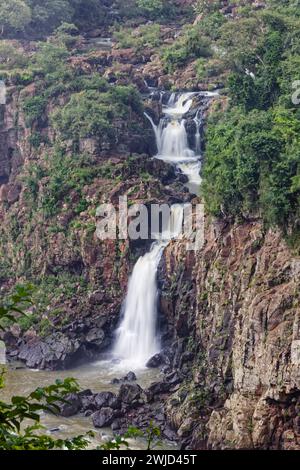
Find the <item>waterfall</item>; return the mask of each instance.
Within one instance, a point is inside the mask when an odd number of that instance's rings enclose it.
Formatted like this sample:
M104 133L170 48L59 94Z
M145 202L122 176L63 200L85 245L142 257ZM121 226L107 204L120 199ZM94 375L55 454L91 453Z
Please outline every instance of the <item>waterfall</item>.
M163 129L160 140L160 147L158 156L165 160L175 161L179 161L189 159L194 159L195 154L188 146L188 139L185 127L185 122L183 119L181 122L173 120Z
M117 331L117 335L114 351L114 355L122 360L122 367L128 367L128 369L136 369L144 367L148 359L158 352L160 348L160 344L156 334L157 310L158 295L156 277L157 270L162 254L164 245L161 243L154 243L150 251L138 260L135 266L129 283L127 296L124 305L124 314L123 319Z
M157 333L158 299L157 271L164 250L170 240L179 237L182 232L185 205L173 204L166 226L161 228L161 234L152 234L158 240L152 244L150 251L140 258L135 265L129 282L127 295L123 305L122 319L116 333L116 338L113 350L114 356L120 361L120 367L128 369L137 369L144 368L148 360L160 350L160 339ZM190 190L197 194L201 181L200 173L201 165L199 156L201 148L201 139L200 132L201 126L200 109L194 119L196 124L195 143L195 152L189 146L185 117L192 107L194 93L171 93L167 105L163 106L163 116L157 125L148 113L144 114L150 122L154 131L157 145L157 153L156 158L173 163L188 177ZM162 91L161 98L162 104L164 95Z
M195 151L189 147L185 116L190 110L193 102L193 98L196 93L181 93L183 94L172 93L168 101L167 105L163 107L163 116L160 120L158 126L146 112L145 115L150 121L154 131L157 145L157 155L154 157L175 164L180 171L188 177L188 186L191 192L197 194L201 183L201 179L200 175L201 165L200 159L201 153L201 114L201 110L199 109L194 119L196 125L195 142Z
M144 368L148 360L160 350L160 340L157 333L158 300L157 271L164 249L168 244L171 239L179 236L182 232L184 213L184 205L176 204L171 207L170 215L167 226L160 237L160 241L153 243L150 251L140 258L135 265L129 283L127 295L123 308L123 317L120 325L116 333L116 339L113 352L116 357L121 360L121 367L134 370Z
M163 108L163 113L170 116L174 118L180 118L187 113L190 109L193 103L193 99L192 98L194 94L195 93L182 93L184 94L180 94L178 98L176 98L176 94L172 94L170 98L167 106Z
M201 132L200 134L202 122L200 110L199 109L194 119L195 125L196 125L195 142L195 150L197 155L200 155L201 151Z

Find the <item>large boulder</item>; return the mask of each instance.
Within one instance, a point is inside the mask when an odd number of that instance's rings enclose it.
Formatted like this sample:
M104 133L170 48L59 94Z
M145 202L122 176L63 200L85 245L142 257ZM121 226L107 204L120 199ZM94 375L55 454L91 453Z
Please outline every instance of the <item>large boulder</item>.
M93 414L92 417L93 423L96 428L108 427L112 424L117 416L116 415L116 411L111 408L107 407L105 407L98 411Z
M68 417L76 415L81 410L82 404L80 396L76 393L72 393L64 397L64 402L57 404L60 408L60 410L59 414L64 417Z
M161 353L159 353L150 358L146 365L146 367L151 368L156 368L162 365L164 361Z
M127 382L133 382L137 380L136 374L135 373L131 371L125 376L119 379L118 378L114 378L111 382L113 384L117 384Z
M142 388L137 384L122 384L119 391L118 398L121 402L127 405L134 405L138 403L143 403L144 399L144 392Z
M100 392L94 396L93 402L95 405L97 410L98 410L104 407L111 407L111 405L115 403L116 399L117 398L115 394L111 392Z

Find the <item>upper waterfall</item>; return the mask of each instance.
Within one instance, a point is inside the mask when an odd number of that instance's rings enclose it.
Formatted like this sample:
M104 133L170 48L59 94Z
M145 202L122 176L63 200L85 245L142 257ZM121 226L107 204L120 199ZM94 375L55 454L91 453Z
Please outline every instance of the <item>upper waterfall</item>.
M201 146L201 139L200 130L201 122L199 109L194 119L196 125L195 142L195 150L190 148L187 136L185 115L190 111L193 103L193 97L198 93L172 93L167 103L162 110L163 114L157 126L151 117L145 113L151 124L155 134L157 146L157 153L156 158L175 164L179 170L187 176L189 183L189 188L191 192L197 193L201 182L200 172L201 168L200 154Z

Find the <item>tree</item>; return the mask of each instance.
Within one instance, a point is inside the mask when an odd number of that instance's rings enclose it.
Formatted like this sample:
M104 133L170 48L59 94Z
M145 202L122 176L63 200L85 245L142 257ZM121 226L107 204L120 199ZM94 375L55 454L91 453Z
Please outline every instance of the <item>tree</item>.
M137 6L145 12L151 15L156 15L160 13L164 6L164 4L163 0L137 0Z
M71 22L74 11L70 4L69 0L26 0L27 5L31 9L32 15L31 27L36 31L47 32L51 32L63 22Z
M108 20L107 14L108 12L108 7L104 3L108 3L103 0L69 0L72 7L74 11L73 20L74 24L80 28L85 29L90 29L94 27L99 27L99 25L105 24Z
M194 8L197 14L206 15L217 11L221 6L221 2L218 0L198 0L195 5Z
M26 26L30 23L31 19L31 10L29 6L25 2L21 0L5 0L5 2L2 1L0 5L0 27L1 35L3 35L4 31L10 32L10 30L19 31L24 30Z

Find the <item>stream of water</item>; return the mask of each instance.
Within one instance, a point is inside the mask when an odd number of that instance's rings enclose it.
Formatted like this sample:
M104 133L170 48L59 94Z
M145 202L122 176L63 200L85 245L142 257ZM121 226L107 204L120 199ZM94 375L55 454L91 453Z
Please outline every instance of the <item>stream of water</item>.
M136 370L145 368L147 361L153 356L160 351L160 340L157 328L158 299L159 295L157 284L157 271L164 249L173 238L179 237L182 231L184 216L184 205L176 204L171 207L167 226L162 228L162 234L159 236L160 240L152 244L150 251L140 258L135 265L129 284L128 290L124 306L123 318L117 331L114 352L115 357L119 358L122 369Z
M122 367L126 366L134 370L144 368L150 358L160 351L159 333L157 329L157 308L158 300L157 271L161 257L165 248L171 239L176 238L182 233L182 229L184 217L184 205L176 205L172 206L167 230L163 234L160 241L153 244L149 252L139 259L135 266L129 283L128 290L123 310L123 317L116 334L116 340L113 351L116 358L119 358ZM168 105L163 108L163 116L157 126L151 117L146 114L152 125L155 134L158 152L155 157L176 165L188 178L189 184L196 187L198 191L201 182L200 173L200 158L189 146L184 117L192 107L194 93L173 94L169 97ZM199 138L200 134L200 120L198 112L195 118L197 122L196 131L196 147L200 148Z

